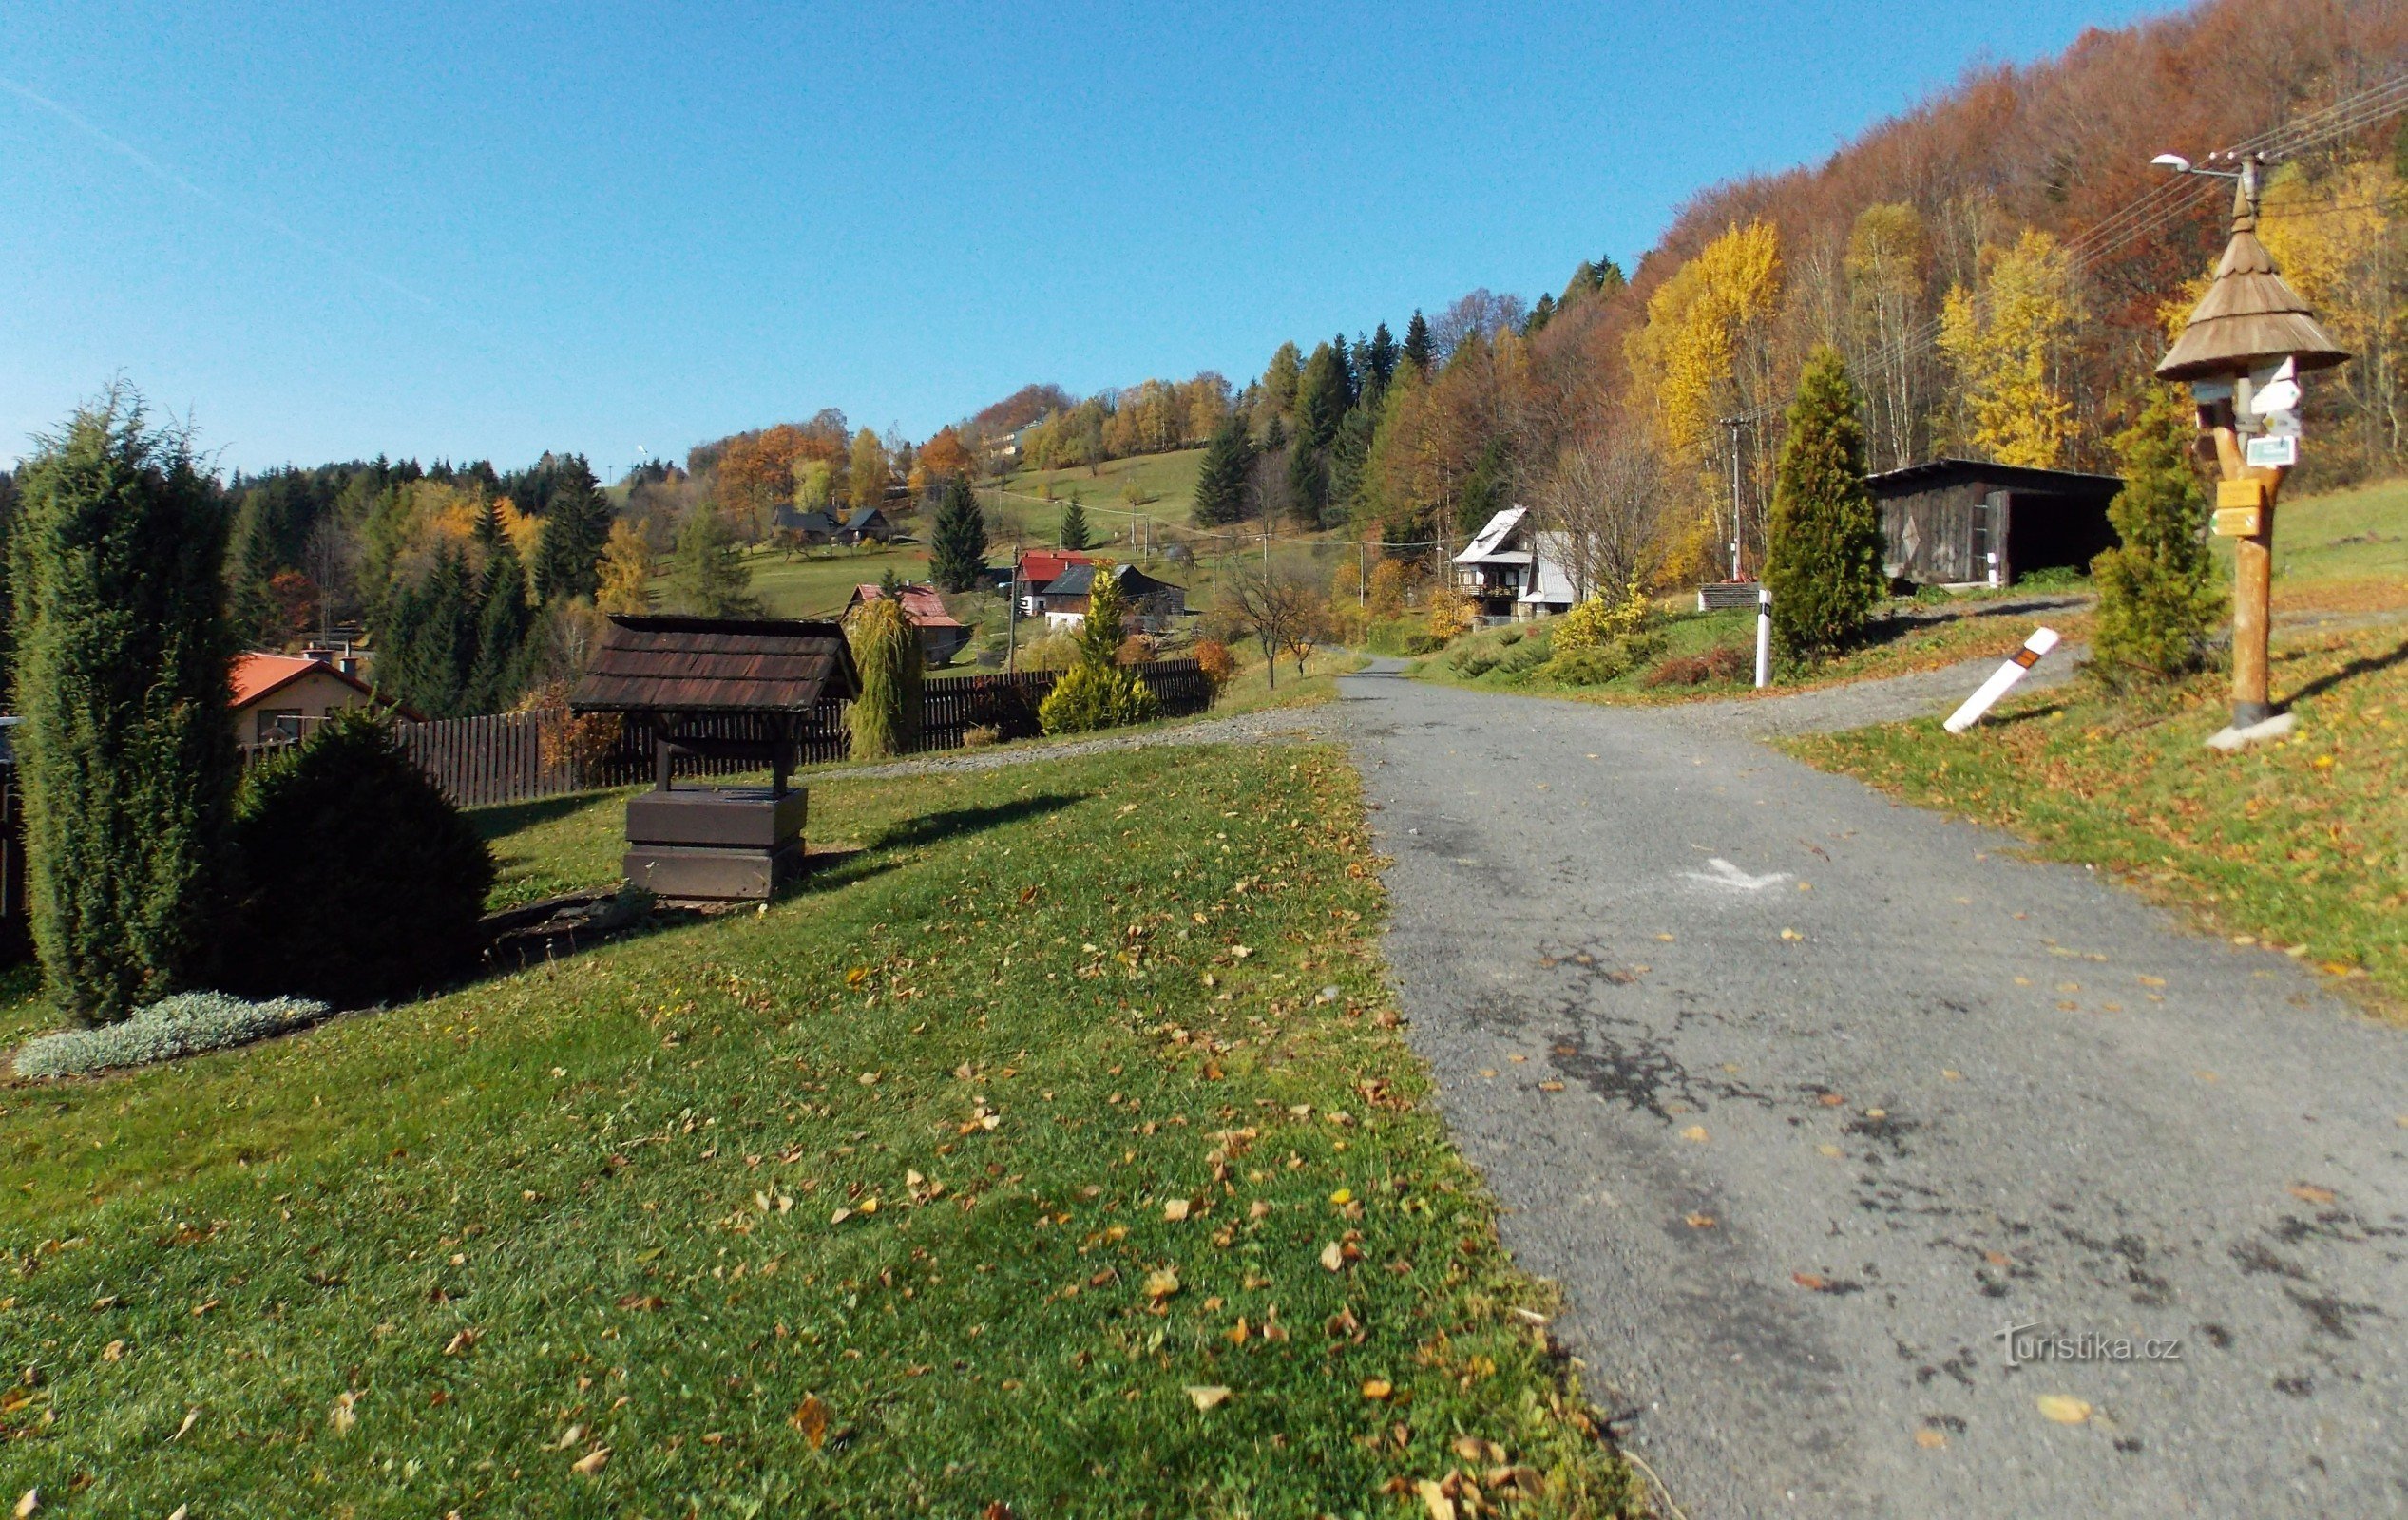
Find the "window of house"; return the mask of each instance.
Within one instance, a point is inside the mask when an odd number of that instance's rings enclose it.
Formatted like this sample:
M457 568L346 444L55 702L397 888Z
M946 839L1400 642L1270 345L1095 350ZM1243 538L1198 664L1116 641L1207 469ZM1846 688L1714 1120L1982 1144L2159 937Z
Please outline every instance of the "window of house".
M301 736L303 713L299 709L260 710L258 714L258 740L262 744L297 742Z

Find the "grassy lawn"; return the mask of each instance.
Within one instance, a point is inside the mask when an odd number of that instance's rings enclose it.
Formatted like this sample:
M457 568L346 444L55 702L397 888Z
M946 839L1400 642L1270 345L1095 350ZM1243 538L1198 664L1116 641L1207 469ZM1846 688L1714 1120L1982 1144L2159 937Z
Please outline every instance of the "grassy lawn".
M2278 642L2272 673L2276 696L2291 702L2301 723L2292 738L2229 755L2207 750L2202 742L2228 720L2229 679L2208 674L2173 690L2117 700L2085 685L2003 703L1998 716L1957 739L1929 720L1785 741L1785 748L1813 764L1852 774L1914 803L2000 826L2030 839L2042 856L2097 865L2161 900L2190 908L2212 928L2297 955L2396 1013L2408 1005L2408 634L2394 626Z
M2390 590L2390 605L2408 603L2408 481L2387 481L2350 490L2282 503L2277 510L2275 582L2278 603L2284 603L2286 584L2342 581L2368 582L2370 591ZM2219 540L2216 544L2228 583L2231 550L2229 542Z
M1204 451L1200 448L1107 461L1093 475L1083 466L1047 471L1021 469L1004 478L1002 514L1004 523L1028 535L1033 544L1040 538L1050 543L1060 508L1075 495L1087 510L1091 526L1099 535L1125 535L1130 514L1142 514L1160 525L1186 525L1192 515L1196 474ZM982 489L982 502L992 503L996 496L992 486ZM1042 500L1049 482L1054 501Z
M791 559L781 550L763 548L746 558L752 573L752 590L771 616L789 618L831 618L841 614L858 584L878 582L889 568L906 581L924 582L927 578L927 555L924 545L853 548L816 548Z
M1446 1141L1395 1021L1371 939L1382 907L1351 772L1324 749L1260 747L1104 755L968 774L813 782L813 843L857 847L771 910L686 922L432 999L256 1047L103 1080L0 1090L1 1495L40 1488L44 1514L1201 1514L1421 1513L1412 1486L1465 1468L1504 1513L1605 1514L1635 1504L1536 1320L1550 1305L1497 1246L1490 1203ZM488 813L513 899L615 876L616 793ZM36 1022L20 1000L0 1029Z

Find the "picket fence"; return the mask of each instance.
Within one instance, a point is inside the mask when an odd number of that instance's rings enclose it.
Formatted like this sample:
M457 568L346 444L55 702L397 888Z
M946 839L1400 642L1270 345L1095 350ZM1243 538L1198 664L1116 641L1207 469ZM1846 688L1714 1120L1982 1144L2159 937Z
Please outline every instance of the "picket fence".
M459 806L481 806L534 800L596 788L639 784L652 779L654 727L642 718L626 717L600 753L583 755L570 725L577 721L558 711L537 711L394 725L394 733L405 753ZM970 728L992 728L1005 740L1038 733L1038 710L1058 677L1053 672L932 676L924 680L922 727L914 753L960 749ZM1132 669L1156 697L1164 716L1184 716L1209 710L1214 688L1194 659L1152 661ZM847 702L830 699L804 715L796 734L797 764L828 763L848 757ZM676 775L706 778L757 771L758 764L748 759L680 754L675 760ZM766 719L747 714L709 720L703 730L714 737L756 739L766 736Z

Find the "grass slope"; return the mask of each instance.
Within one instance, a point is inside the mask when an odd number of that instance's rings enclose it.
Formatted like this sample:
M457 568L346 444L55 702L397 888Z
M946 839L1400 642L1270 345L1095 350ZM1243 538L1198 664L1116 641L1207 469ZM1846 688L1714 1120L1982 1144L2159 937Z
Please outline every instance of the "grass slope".
M2301 719L2292 738L2229 755L2205 749L2203 741L2228 720L2229 678L2210 674L2175 688L2116 699L2086 686L2003 703L1999 716L1959 739L1923 721L1786 741L1791 752L1919 804L2006 827L2030 838L2045 857L2098 865L2163 900L2188 906L2220 930L2294 953L2397 1009L2408 1005L2408 638L2397 625L2277 644L2272 682Z
M0 1493L40 1489L46 1514L1393 1514L1459 1467L1506 1513L1600 1514L1634 1504L1531 1318L1547 1305L1497 1245L1491 1206L1441 1131L1424 1077L1398 1037L1370 937L1381 906L1352 775L1329 750L1262 747L1122 754L927 778L817 782L813 840L859 848L769 911L689 923L287 1040L101 1081L0 1090ZM617 795L498 811L509 897L615 875Z

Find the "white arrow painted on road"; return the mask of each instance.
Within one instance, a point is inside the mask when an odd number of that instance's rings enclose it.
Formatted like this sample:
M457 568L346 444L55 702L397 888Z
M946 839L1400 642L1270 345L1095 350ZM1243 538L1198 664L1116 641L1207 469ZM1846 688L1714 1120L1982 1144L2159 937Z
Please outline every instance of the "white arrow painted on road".
M1790 879L1789 873L1774 873L1753 877L1724 858L1714 857L1708 861L1709 871L1684 873L1691 880L1730 890L1751 892L1762 891Z

